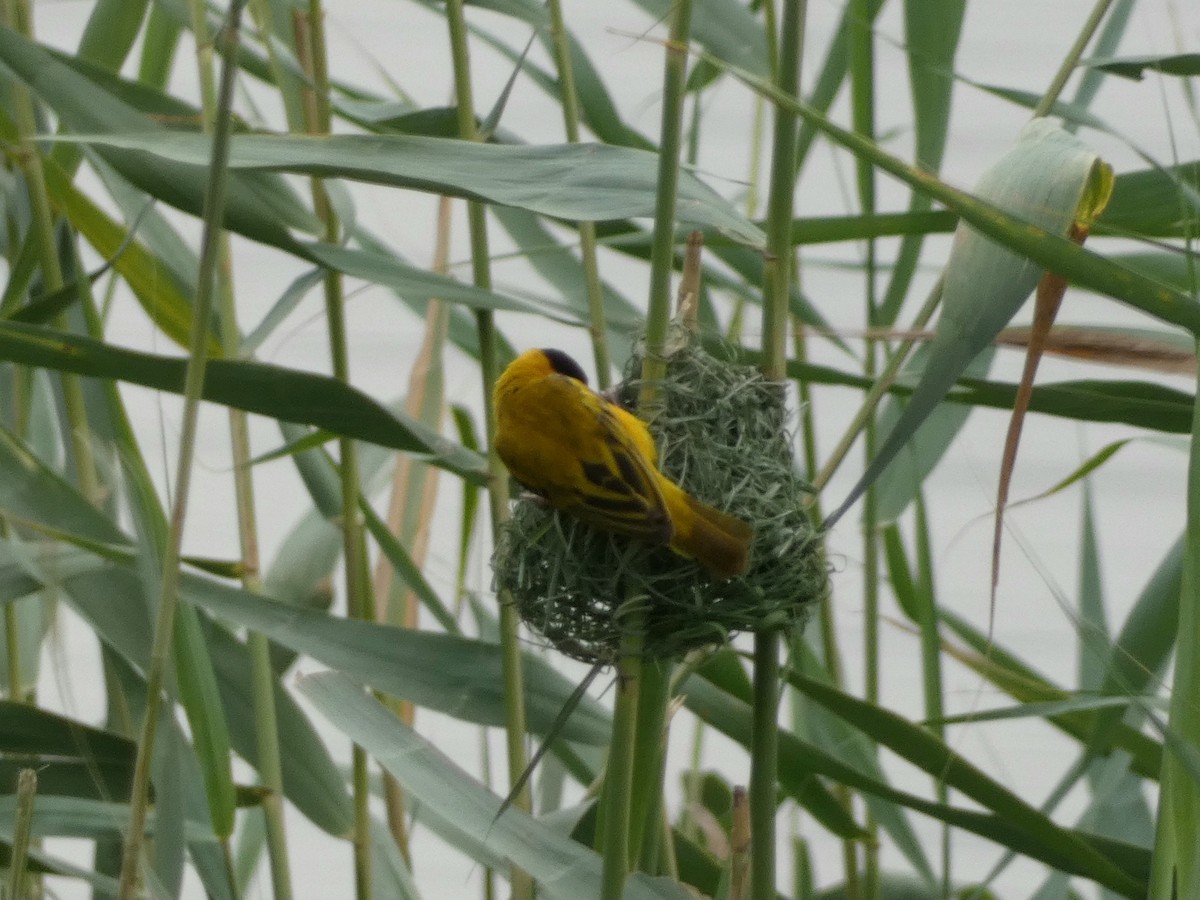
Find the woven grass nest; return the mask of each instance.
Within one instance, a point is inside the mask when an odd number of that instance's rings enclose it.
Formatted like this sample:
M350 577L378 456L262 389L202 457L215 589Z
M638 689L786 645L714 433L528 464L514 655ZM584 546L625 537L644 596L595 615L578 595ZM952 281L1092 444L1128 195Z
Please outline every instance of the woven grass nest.
M646 611L643 653L648 658L672 658L699 647L723 643L735 632L801 627L826 589L827 573L818 535L804 509L809 489L794 470L781 385L767 381L756 369L711 357L680 327L671 335L680 347L668 356L666 379L661 383L663 410L652 424L663 472L699 499L751 523L755 530L748 572L730 580L715 580L695 563L668 550L598 530L532 500L520 500L498 540L493 562L497 591L508 591L523 621L564 654L589 663L614 663L632 612L639 607ZM618 398L631 408L639 386L632 374L641 372L641 350L630 361Z

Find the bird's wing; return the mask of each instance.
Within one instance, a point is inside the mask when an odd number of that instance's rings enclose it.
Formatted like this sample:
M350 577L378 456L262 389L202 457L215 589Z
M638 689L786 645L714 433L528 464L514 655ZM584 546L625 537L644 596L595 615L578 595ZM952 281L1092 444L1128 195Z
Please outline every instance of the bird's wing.
M557 498L571 513L595 526L657 543L669 543L673 533L671 520L659 486L656 472L637 441L608 402L576 382L561 387L578 394L574 401L581 406L577 445L574 449L578 460L578 479L574 480L569 490Z

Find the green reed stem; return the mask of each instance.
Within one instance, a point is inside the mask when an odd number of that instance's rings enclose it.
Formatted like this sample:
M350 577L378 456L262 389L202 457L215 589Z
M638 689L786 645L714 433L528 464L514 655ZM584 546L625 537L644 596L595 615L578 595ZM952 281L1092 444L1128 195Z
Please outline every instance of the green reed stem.
M285 827L281 763L269 642L261 633L249 632L247 643L251 657L260 781L267 793L262 802L273 889L277 898L286 898L292 895ZM237 493L242 557L246 572L243 582L246 589L256 593L262 591L253 487L249 462L247 419L243 412L230 409L235 488ZM256 23L271 68L272 80L281 96L289 131L304 132L309 130L308 122L319 119L319 108L314 110L308 93L295 71L281 60L277 42L271 37L272 13L269 0L250 0L248 8ZM294 38L303 69L310 70L315 49L307 18L297 12L293 20ZM237 327L231 327L224 340L227 356L238 355L235 342L241 340ZM235 325L234 310L223 310L223 322Z
M746 217L752 219L757 215L761 177L761 159L765 128L765 113L767 106L763 98L756 95L754 99L754 113L751 127L748 172L746 178L746 192L743 207ZM732 343L741 343L747 300L739 293L734 300L734 305L725 334L726 340ZM767 35L773 35L773 29L768 26ZM765 8L770 9L772 4L766 3Z
M254 721L259 775L265 792L260 801L264 816L273 895L278 900L290 900L292 893L284 822L282 772L274 691L274 671L271 665L268 640L260 633L251 631L247 637L252 669ZM258 540L247 416L245 411L229 408L231 451L244 587L252 593L262 594ZM192 31L195 36L200 79L204 128L210 133L219 111L215 105L212 38L208 26L208 9L206 4L194 0L190 3ZM227 233L222 232L219 242L217 276L222 328L222 349L227 358L238 358L241 341L232 281L232 264Z
M614 702L613 725L600 803L602 826L598 835L598 848L602 855L602 884L600 900L618 900L621 896L630 865L630 820L632 805L631 797L643 649L644 615L638 615L623 634L617 666L616 698Z
M816 442L816 403L810 383L803 379L796 379L798 395L803 471L810 474L818 471L819 454ZM817 615L823 663L834 685L840 687L845 682L833 615L833 597L828 595L821 599ZM842 840L842 857L847 898L858 896L858 842L850 837ZM793 351L797 360L803 362L808 361L808 339L804 324L793 318ZM849 814L853 809L853 792L844 785L834 785L833 792ZM804 154L811 143L806 143L802 129L797 144L797 153L794 164L798 173L802 166ZM812 521L819 524L823 519L819 494L815 493L809 512ZM792 691L793 715L797 721L802 717L802 705L806 700ZM805 844L794 831L793 825L792 846L803 848ZM803 635L797 635L793 641L804 641ZM798 269L795 273L797 285L801 274ZM804 873L797 871L797 878L802 879ZM756 94L756 101L762 102L763 98ZM799 264L798 251L793 251ZM853 14L848 9L847 17Z
M9 699L14 702L23 702L21 652L19 634L19 621L16 601L11 600L4 605L4 620L6 663ZM0 519L0 537L8 538L7 523Z
M634 765L631 777L630 836L630 858L640 870L657 875L663 808L663 781L669 731L666 713L671 694L671 663L664 660L644 660L642 667L634 740Z
M599 390L607 389L611 380L611 359L608 347L602 284L598 273L596 228L592 221L577 222L589 318L589 329ZM564 22L560 0L548 0L547 7L550 19L550 34L555 64L557 69L566 136L569 143L580 143L579 118L579 105L570 53L570 40Z
M31 94L24 83L14 79L10 87L11 115L17 132L18 142L15 155L27 185L31 210L31 234L37 245L38 260L44 287L48 293L63 287L63 274L56 244L54 219L44 176L41 156L33 139L38 130ZM99 502L101 492L91 439L81 381L78 375L60 373L70 446L74 459L76 475L81 492L92 503ZM0 24L32 38L29 14L24 4L15 0L4 0L0 5ZM56 326L66 329L65 315L56 317Z
M506 713L506 746L510 786L518 783L527 767L526 718L520 644L520 621L511 599L503 591L499 598L502 660ZM453 62L460 137L465 140L478 139L470 71L470 53L462 0L449 0L446 10ZM492 391L499 374L498 338L492 312L480 309L476 314L476 324L479 337L485 428L489 437L496 431ZM468 202L468 223L474 285L484 288L491 288L490 256L484 204ZM508 475L493 448L489 446L489 505L494 533L498 533L509 517ZM514 867L511 873L512 897L516 900L531 900L535 892L533 881L525 872ZM531 793L527 782L513 799L513 805L527 812L532 808Z
M780 635L776 630L755 633L751 766L748 796L751 834L750 895L754 897L774 897L776 890L776 788L778 768L778 733L777 720L780 695ZM789 299L792 274L790 230L794 204L797 115L784 105L776 105L766 228L768 244L767 260L764 269L763 346L763 371L767 378L782 382L786 377ZM776 89L790 98L798 95L806 9L805 0L784 0L780 22L777 63L773 68Z
M817 613L822 662L829 676L831 684L840 688L844 683L844 671L838 646L833 610L834 597L827 595L820 600ZM814 423L814 402L810 385L804 379L797 379L800 413L800 431L802 447L803 472L815 472L817 467L817 452ZM845 894L847 898L856 898L858 894L858 859L859 842L853 838L843 838L841 854L845 877ZM834 784L831 790L848 814L853 814L854 793L844 784ZM794 328L794 352L797 360L804 363L807 359L807 339L802 325ZM797 692L790 692L794 730L799 731L804 716L803 705L807 700ZM820 523L823 518L819 496L814 496L809 512L812 521ZM793 817L792 844L798 854L804 853L806 846L796 830ZM793 655L806 638L802 633L793 637L792 650ZM802 880L805 873L797 869L797 880Z
M25 878L27 857L31 839L33 811L37 787L37 776L35 770L23 767L18 774L16 796L16 809L12 829L11 847L7 883L7 897L15 899L25 895L23 884Z
M5 607L4 614L5 643L9 699L15 702L22 702L23 697L21 672L20 649L18 635L19 625L15 608L16 602L8 602Z
M771 630L755 633L754 656L753 697L749 799L751 846L750 851L751 897L775 897L776 863L776 827L778 754L778 737L777 714L780 696L779 632Z
M873 487L867 490L863 506L863 532L864 696L872 703L878 703L880 672L879 626L880 622L880 559L876 520L876 493ZM875 141L875 108L873 31L868 22L872 0L853 0L850 7L849 48L852 119L856 133L870 140ZM879 889L879 857L878 824L869 809L866 824L868 835L863 847L863 897L876 897ZM869 330L880 324L877 294L876 241L868 238L864 269L865 281L865 320ZM875 168L865 157L855 156L856 180L862 214L869 216L876 212ZM876 420L872 415L864 426L864 451L867 463L874 458L877 448ZM864 375L873 379L879 363L878 341L868 340L865 344Z
M281 45L287 46L277 39L275 30L283 28L275 22L272 7L272 0L249 0L248 10L256 26L260 44L266 55L270 70L270 82L275 86L283 103L284 117L290 132L303 132L307 130L306 124L308 115L307 86L310 81L297 72L295 65L284 59L280 51ZM299 55L308 53L311 42L305 17L299 9L293 8L292 37Z
M1048 115L1061 94L1070 76L1074 73L1082 56L1102 22L1114 0L1098 0L1071 48L1068 51L1035 110L1033 116L1039 117Z
M375 614L367 563L365 536L358 504L361 480L356 442L343 436L338 442L340 492L342 501L342 530L348 612L351 618L374 622ZM297 49L312 86L306 97L305 112L307 130L312 134L329 134L331 115L323 7L320 0L309 0L303 37L297 39ZM370 797L368 761L365 751L357 745L352 748L352 784L355 813L353 842L356 898L366 900L372 896ZM324 280L324 297L332 373L340 381L349 383L349 357L342 273L329 269ZM323 239L333 245L341 240L341 224L321 178L312 178L311 185L314 211L324 226Z
M915 595L919 604L922 665L925 711L931 733L942 740L946 740L946 728L942 720L945 714L942 663L930 526L923 494L919 490L915 499L916 520L915 524L917 571ZM943 824L941 838L942 890L948 897L951 892L951 844L952 832L949 824ZM949 803L949 791L943 778L934 780L933 787L938 803Z
M680 154L683 146L683 127L684 89L692 7L691 0L682 0L674 5L674 14L666 46L660 144L654 230L650 258L651 263L646 333L646 348L638 406L641 416L652 421L660 402L658 384L665 373L666 364L663 353L671 317L671 280L674 257L674 225Z
M774 113L774 129L766 227L768 246L764 275L763 342L764 372L770 379L783 380L786 376L789 297L792 251L790 231L794 200L797 115L781 105L776 105ZM803 33L804 1L786 0L783 12L776 86L779 92L794 97L799 91L799 64Z
M123 852L119 886L119 900L132 900L136 893L145 828L150 770L177 607L183 532L187 509L198 422L199 407L207 362L206 348L213 306L221 228L227 182L233 84L237 69L235 61L240 19L245 0L231 0L226 28L230 49L222 67L207 190L204 201L204 226L198 270L199 274L184 385L184 407L177 467L177 482L162 573L158 610L146 683L146 708L138 746L130 804L130 819Z
M266 792L259 800L264 815L273 894L277 900L286 900L293 895L291 881L284 812L282 766L274 688L275 676L270 656L270 642L261 632L251 631L246 638L251 659L255 734L260 782ZM251 594L262 595L264 590L261 571L247 413L231 408L229 412L234 485L237 506L240 549L243 569L242 584ZM233 304L229 303L221 314L227 332L224 346L227 356L237 357L239 340Z
M1200 742L1200 706L1196 701L1195 687L1200 681L1200 612L1195 601L1200 592L1200 403L1199 399L1194 406L1188 465L1185 538L1173 681L1168 720L1165 731L1168 736L1161 766L1160 797L1151 869L1149 896L1156 900L1200 895L1200 784L1194 776L1195 751ZM1191 766L1185 756L1192 753Z
M692 8L691 0L680 0L674 7L664 60L663 95L655 219L651 248L651 263L644 360L638 404L639 415L651 421L662 403L658 385L665 373L664 348L672 314L670 284L674 258L674 227L679 164L683 143L684 90ZM631 824L631 795L635 769L640 767L638 782L640 790L649 789L661 794L661 780L649 774L660 770L656 762L637 758L634 752L640 703L664 703L663 692L643 691L643 646L646 612L637 602L623 625L623 636L617 666L617 693L614 712L614 726L601 801L604 828L602 834L603 868L601 900L616 900L622 892L631 859L641 859L641 847L631 841L635 832L645 837L644 823Z

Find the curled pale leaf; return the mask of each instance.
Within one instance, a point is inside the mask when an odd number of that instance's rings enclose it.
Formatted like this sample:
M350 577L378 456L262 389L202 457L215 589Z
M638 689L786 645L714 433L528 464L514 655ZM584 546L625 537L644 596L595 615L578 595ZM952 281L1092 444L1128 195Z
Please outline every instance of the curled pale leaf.
M827 526L840 518L891 463L935 409L978 354L992 343L1043 277L1041 265L965 223L960 223L944 276L942 312L921 379L877 455L841 506L827 520ZM1046 119L1036 119L1024 128L1016 145L982 176L974 192L977 197L1025 225L1001 224L1000 231L1028 237L1030 233L1052 240L1085 232L1110 198L1114 181L1111 167L1078 139ZM923 461L920 468L929 470L937 458ZM938 441L939 455L949 442ZM892 506L898 515L905 503Z
M1003 516L1007 501L1024 419L1029 406L1034 379L1046 342L1067 287L1067 280L1056 272L1047 271L1042 274L1038 284L1033 324L1027 349L1025 365L1014 404L1003 452L995 509L991 584L993 609L999 576ZM1067 143L1073 158L1079 158L1081 164L1090 155L1091 160L1067 235L1080 246L1085 241L1095 216L1102 212L1111 196L1114 181L1111 167L1084 148L1078 151L1068 145L1076 140L1068 134L1069 141L1064 142L1061 129L1047 134L1059 144ZM1072 186L1072 170L1067 170L1063 182L1064 191Z

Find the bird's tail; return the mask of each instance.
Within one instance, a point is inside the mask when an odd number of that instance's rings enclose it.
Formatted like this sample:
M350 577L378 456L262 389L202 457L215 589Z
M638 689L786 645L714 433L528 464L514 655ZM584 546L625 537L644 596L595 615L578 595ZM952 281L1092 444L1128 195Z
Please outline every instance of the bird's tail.
M728 578L743 574L748 567L750 543L753 537L753 530L747 522L702 503L689 495L668 480L662 487L675 531L670 547L680 554L694 559L717 578Z

